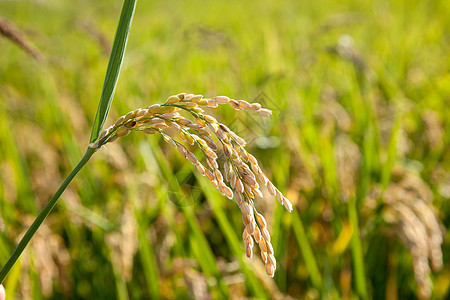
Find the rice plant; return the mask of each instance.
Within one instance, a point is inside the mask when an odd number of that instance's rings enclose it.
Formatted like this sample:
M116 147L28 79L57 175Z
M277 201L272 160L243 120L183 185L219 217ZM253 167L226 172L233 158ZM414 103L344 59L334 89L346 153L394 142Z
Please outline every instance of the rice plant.
M0 273L7 299L345 299L447 299L450 293L449 238L450 194L449 133L448 18L450 7L446 1L432 2L328 0L304 2L165 1L125 1L117 24L122 2L100 1L90 2L44 1L0 1ZM179 91L194 91L205 96L187 93L167 96Z

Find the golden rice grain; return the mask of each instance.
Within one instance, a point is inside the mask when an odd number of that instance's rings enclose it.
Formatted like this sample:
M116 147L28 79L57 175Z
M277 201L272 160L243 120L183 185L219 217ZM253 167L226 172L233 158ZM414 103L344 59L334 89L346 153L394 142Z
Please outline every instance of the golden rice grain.
M159 104L155 104L150 106L149 105L147 112L148 114L152 114L158 112L160 108L160 105Z
M231 99L228 102L228 104L232 107L237 110L240 110L241 109L238 101Z
M120 137L128 135L130 133L130 129L125 127L122 127L117 130L116 130L115 134Z
M174 113L165 113L161 115L161 118L164 119L171 119L175 117L177 115Z
M213 98L216 102L220 104L224 104L228 103L229 99L227 96L217 96Z
M251 109L251 106L247 101L243 100L239 100L238 103L240 108L246 110L247 110Z
M147 128L146 128L141 131L147 134L155 134L157 131L153 129Z
M125 117L123 116L121 116L115 123L113 126L116 127L118 127L122 124Z
M173 104L179 102L180 100L177 95L173 95L169 97L166 101L166 103Z
M201 95L193 95L195 96L191 96L193 97L189 99L190 101L195 103L199 103L199 105L201 105L200 103L203 99L202 100L203 96Z

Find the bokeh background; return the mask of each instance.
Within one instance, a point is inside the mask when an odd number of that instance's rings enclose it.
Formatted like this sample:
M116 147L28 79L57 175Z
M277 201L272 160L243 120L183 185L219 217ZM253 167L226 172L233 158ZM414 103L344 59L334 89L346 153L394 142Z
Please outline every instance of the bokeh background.
M194 167L157 137L132 134L99 151L72 183L5 281L8 299L158 299L189 298L358 299L411 299L418 298L445 299L450 295L449 235L445 229L450 225L450 1L266 1L138 1L124 63L107 125L130 110L163 102L171 94L190 92L208 96L223 95L260 103L274 111L270 119L225 107L215 110L215 116L249 141L248 150L257 157L268 175L296 206L290 215L268 194L255 205L267 217L278 264L275 278L268 278L258 254L251 260L244 257L241 213L237 205L209 186L207 180L198 176ZM122 2L118 1L0 1L1 24L13 30L9 38L0 36L0 266L5 263L22 234L86 150Z

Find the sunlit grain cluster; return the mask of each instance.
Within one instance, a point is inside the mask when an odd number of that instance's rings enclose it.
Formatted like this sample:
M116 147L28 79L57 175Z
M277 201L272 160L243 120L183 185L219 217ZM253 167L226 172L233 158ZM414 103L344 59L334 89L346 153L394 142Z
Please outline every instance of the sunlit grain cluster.
M231 199L235 199L242 212L242 219L245 226L243 234L246 254L250 259L253 255L254 240L259 246L261 257L266 265L266 271L268 275L273 276L276 268L276 262L266 221L262 215L257 212L254 202L257 197L262 198L261 186L265 186L270 194L274 196L288 211L292 211L292 204L273 184L263 172L256 158L245 150L246 141L212 116L204 113L204 107L215 108L222 104L227 104L237 110L253 111L266 115L270 115L271 111L261 107L260 103L250 103L244 100L236 100L223 96L218 96L211 99L207 99L200 95L182 93L177 95L170 96L163 105L155 104L145 109L137 109L118 119L115 124L104 130L97 140L89 147L97 149L106 144L128 134L132 131L141 131L147 134L160 134L166 142L178 150L180 154L196 166L197 170L211 182L222 194ZM190 151L186 144L197 147L203 155L203 161ZM218 166L218 154L221 148L225 159L223 166Z

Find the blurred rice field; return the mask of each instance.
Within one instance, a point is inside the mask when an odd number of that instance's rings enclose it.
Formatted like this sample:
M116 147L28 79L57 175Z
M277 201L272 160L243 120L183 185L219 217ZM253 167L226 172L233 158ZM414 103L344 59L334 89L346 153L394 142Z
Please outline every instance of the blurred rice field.
M258 158L270 178L294 202L294 212L289 214L268 194L255 205L267 218L278 265L274 279L267 276L258 252L251 261L245 257L241 213L236 204L216 191L187 161L157 137L132 134L99 151L72 183L5 281L8 299L340 299L447 299L450 295L450 235L445 231L450 225L450 1L266 1L138 1L124 64L107 126L128 111L164 101L170 95L188 91L208 96L223 95L260 103L274 111L270 119L224 107L215 111L216 117L249 141L248 150ZM0 1L0 18L15 26L20 38L31 48L26 51L8 38L0 37L0 266L5 263L19 239L86 150L122 2L118 1Z

